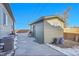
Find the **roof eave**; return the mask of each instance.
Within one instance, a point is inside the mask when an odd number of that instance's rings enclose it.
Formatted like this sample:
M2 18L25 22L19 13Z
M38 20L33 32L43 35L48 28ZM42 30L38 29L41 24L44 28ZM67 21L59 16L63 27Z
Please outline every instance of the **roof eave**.
M64 22L64 20L62 20L63 19L57 16L47 17L47 16L43 16L43 17L39 18L40 20L38 20L29 24L31 25L47 19L51 19L51 18L59 18L61 21ZM47 18L46 17L47 17Z
M2 3L11 17L14 22L15 22L15 20L10 7L8 3Z

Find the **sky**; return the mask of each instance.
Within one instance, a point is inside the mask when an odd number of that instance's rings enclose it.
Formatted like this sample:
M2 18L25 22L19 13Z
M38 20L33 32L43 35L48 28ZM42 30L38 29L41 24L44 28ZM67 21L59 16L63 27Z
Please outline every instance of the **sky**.
M71 26L75 26L79 27L79 4L75 3L77 4L71 3L72 4L68 3L11 3L10 6L12 10L14 17L16 21L15 22L15 28L18 29L29 29L29 24L34 21L38 20L41 16L48 16L59 15L63 15L64 11L67 10L68 7L72 7L72 9L68 12L69 16L67 20L67 22L68 26L73 27Z

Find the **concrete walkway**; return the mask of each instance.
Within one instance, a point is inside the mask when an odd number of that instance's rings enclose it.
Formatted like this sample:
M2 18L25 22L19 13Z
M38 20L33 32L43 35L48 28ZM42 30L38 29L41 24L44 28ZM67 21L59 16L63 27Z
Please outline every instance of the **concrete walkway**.
M63 53L59 52L56 50L51 48L44 44L40 44L34 41L35 39L31 37L28 37L27 33L20 33L22 34L18 34L17 47L16 51L15 52L15 56L65 56Z

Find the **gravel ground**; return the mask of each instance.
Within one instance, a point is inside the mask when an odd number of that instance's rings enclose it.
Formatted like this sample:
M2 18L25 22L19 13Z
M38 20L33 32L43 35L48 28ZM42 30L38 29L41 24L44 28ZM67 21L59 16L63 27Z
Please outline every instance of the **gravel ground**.
M28 33L22 33L18 34L17 40L18 38L17 43L17 48L15 52L15 56L66 56L64 54L54 49L53 49L48 46L44 44L40 44L34 41L35 39L32 37L28 37Z

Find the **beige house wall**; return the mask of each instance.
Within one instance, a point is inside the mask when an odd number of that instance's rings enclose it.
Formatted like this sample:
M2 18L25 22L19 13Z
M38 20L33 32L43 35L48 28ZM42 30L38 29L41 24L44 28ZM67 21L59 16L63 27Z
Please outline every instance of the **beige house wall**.
M63 37L63 30L64 29L60 28L63 27L63 23L60 23L62 22L56 19L55 20L53 19L49 20L45 20L44 23L44 42L47 43L52 43L54 38L58 38ZM51 26L54 24L59 24L61 27L60 27Z
M64 27L64 22L63 22L57 18L53 18L49 20L46 21L50 24L53 25L57 25L62 27L63 29Z

